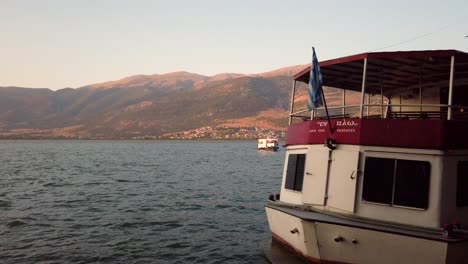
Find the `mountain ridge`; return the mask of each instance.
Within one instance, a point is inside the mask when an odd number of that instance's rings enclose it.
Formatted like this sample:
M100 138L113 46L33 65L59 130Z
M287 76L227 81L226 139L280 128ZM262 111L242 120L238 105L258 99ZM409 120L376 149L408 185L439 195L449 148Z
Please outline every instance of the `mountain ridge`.
M236 138L253 138L262 133L284 133L287 123L287 112L292 75L307 66L305 64L281 68L273 71L256 74L222 73L209 76L181 71L163 74L141 75L134 75L112 81L88 85L77 88L66 88L55 91L45 88L0 87L0 138L97 138L101 139L116 138L171 138L178 133L210 127L211 134L207 138L233 138L233 129L246 129L253 132L245 133ZM197 132L193 132L191 138L197 138Z

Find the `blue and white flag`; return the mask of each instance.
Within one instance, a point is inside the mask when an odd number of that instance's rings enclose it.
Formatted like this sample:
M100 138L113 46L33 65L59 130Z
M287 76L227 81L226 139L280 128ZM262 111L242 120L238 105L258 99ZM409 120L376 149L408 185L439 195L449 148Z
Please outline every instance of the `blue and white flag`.
M309 86L308 93L308 100L307 102L308 110L312 110L317 108L323 105L322 92L322 77L318 60L315 51L314 47L312 47L312 51L313 51L311 67L310 72Z

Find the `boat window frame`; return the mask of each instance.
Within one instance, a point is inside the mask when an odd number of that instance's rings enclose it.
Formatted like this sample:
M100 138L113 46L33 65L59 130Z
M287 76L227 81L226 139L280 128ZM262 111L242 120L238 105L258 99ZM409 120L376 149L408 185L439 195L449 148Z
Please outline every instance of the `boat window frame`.
M361 185L361 202L368 204L372 204L391 207L407 209L415 210L420 211L425 211L429 210L430 206L431 191L432 171L432 164L431 160L421 159L413 159L406 157L402 158L398 157L388 157L375 155L369 155L364 158L363 171L362 169L363 175ZM426 208L408 206L399 204L395 204L395 186L398 160L405 161L420 162L424 162L428 165L427 188ZM392 192L391 203L384 203L373 201L368 201L364 199L364 189L365 175L366 163L368 158L394 160L395 164L393 173L392 188Z
M307 157L307 153L301 153L303 152L298 153L294 152L292 153L288 153L287 160L285 175L284 188L286 190L296 192L300 192L302 193L304 181L305 168L306 164ZM300 187L300 189L296 189L297 183L298 169L297 164L297 156L300 156L299 155L303 156L302 171ZM295 160L294 173L292 174L288 174L288 170L290 166L291 156L296 156ZM292 189L288 188L291 187L290 182L288 184L288 175L294 175L292 181L291 179L293 188Z
M466 163L465 165L467 168L468 169L468 160L458 160L457 164L456 179L456 204L457 208L461 208L468 207L468 198L462 197L461 198L460 190L464 188L459 184L460 180L460 174L461 176L460 168L461 163ZM464 181L465 185L468 185L468 179L465 179ZM461 201L459 200L463 198L467 199L463 201ZM468 170L465 170L467 171L464 171L465 174L468 174ZM464 196L468 196L466 193ZM467 178L468 176L464 177Z

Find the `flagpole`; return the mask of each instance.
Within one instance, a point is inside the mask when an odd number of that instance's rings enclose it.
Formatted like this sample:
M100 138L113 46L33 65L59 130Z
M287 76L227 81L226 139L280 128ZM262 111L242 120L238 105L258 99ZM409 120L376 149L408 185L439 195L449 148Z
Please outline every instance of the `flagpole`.
M329 126L329 128L332 135L334 133L333 129L331 125L331 122L327 106L325 97L323 89L322 90L322 98L324 105L326 113Z

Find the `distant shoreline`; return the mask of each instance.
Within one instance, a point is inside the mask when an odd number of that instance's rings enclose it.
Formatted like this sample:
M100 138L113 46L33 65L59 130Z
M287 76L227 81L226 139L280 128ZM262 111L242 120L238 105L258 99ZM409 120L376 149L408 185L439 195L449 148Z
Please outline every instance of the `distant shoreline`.
M190 139L170 139L166 138L156 139L141 139L121 138L0 138L0 141L17 140L40 141L54 140L59 141L104 141L108 140L117 141L254 141L258 138L238 139L218 139L212 138ZM280 140L286 140L283 138L277 138Z

